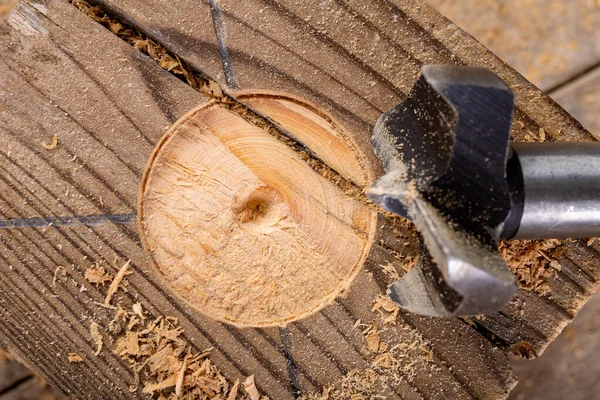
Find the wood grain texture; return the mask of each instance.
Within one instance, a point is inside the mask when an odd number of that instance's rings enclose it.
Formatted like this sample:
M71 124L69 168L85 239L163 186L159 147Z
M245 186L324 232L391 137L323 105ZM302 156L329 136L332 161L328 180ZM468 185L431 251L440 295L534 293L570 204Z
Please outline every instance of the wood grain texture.
M198 350L213 347L211 359L230 380L254 374L260 391L278 399L292 398L295 390L318 391L323 385L339 380L353 368L369 368L373 356L364 349L364 339L359 330L352 330L356 320L373 321L372 296L386 288L370 277L391 254L385 247L405 247L392 231L388 238L378 238L368 269L358 277L348 296L311 318L290 326L285 346L277 329L239 330L209 320L181 304L150 272L149 260L139 245L135 226L106 225L89 227L79 225L70 227L28 228L2 231L0 252L2 320L0 331L8 349L53 384L74 398L124 398L138 396L129 392L136 379L126 363L110 351L114 345L105 331L112 314L96 304L103 301L103 293L84 279L85 270L97 262L112 271L128 259L135 274L128 277L127 296L141 302L150 314L176 317L185 331L183 338ZM51 0L47 2L21 3L2 28L1 44L5 52L2 61L2 119L1 210L3 218L62 215L135 212L135 199L141 173L154 143L169 124L204 98L66 3ZM407 365L415 362L418 373L389 384L390 397L427 398L452 391L456 398L503 397L514 384L504 354L460 320L437 321L406 315L401 325L388 331L390 344L410 345L418 335L422 344L433 351L433 359L427 362L418 348L402 361ZM89 334L91 321L100 324L106 350L95 357L96 344ZM57 133L59 147L46 151L40 143L49 141ZM84 363L70 363L66 355L74 351L84 359ZM289 348L295 353L293 380L289 372ZM56 275L58 267L63 267L66 275ZM447 340L452 340L457 346L447 346Z
M459 28L420 2L404 1L364 2L355 1L305 2L265 0L251 0L244 3L221 1L223 22L227 32L226 41L238 85L242 88L262 88L282 90L302 96L322 106L351 131L357 143L370 158L375 174L381 173L368 142L372 125L380 114L402 100L418 75L422 64L469 64L488 68L499 74L515 92L516 104L513 138L518 141L536 135L543 129L547 140L594 140L593 136L554 102ZM539 354L572 318L574 314L597 287L597 273L593 272L583 286L554 284L555 292L547 296L521 291L516 299L501 313L476 322L511 346L524 340L532 346L532 355ZM192 43L207 43L208 33L183 21L176 21L167 13L160 14L149 8L143 8L130 1L100 2L118 15L127 16L128 21L178 54L191 65L224 85L225 81L219 68L217 51L200 51ZM187 11L191 21L202 21L202 6L180 1L179 6ZM579 266L569 262L559 276L580 276Z
M380 267L388 262L399 268L416 251L416 244L408 229L394 226L383 218L364 270L357 277L347 296L314 316L290 325L285 333L273 328L240 330L213 322L181 304L151 272L148 256L140 249L135 226L120 226L28 228L1 232L0 268L3 287L0 300L3 304L1 334L8 347L55 385L77 398L125 398L135 396L128 391L135 378L122 360L107 350L98 357L88 331L91 320L107 326L110 316L93 302L103 302L102 294L82 278L86 268L98 261L108 268L130 259L134 274L128 277L128 295L142 302L152 315L177 316L185 332L184 338L197 349L214 347L211 359L230 380L254 374L260 391L276 399L293 398L296 391L319 391L324 384L337 382L352 370L369 368L373 360L360 331L353 328L357 320L369 323L375 319L371 309L375 295L383 293L389 280ZM0 44L3 48L2 75L0 145L2 192L0 196L2 218L56 215L135 212L136 191L146 159L165 128L205 98L69 5L57 0L23 2L2 27ZM222 3L229 51L239 86L284 90L307 98L322 106L345 126L369 158L373 174L380 170L368 143L372 124L381 112L401 100L419 72L420 63L470 63L494 69L516 90L519 109L516 114L526 127L515 129L515 137L543 127L551 139L591 140L591 136L548 99L465 34L425 6L412 2L287 3L250 1ZM514 384L504 353L460 319L437 320L401 313L398 322L381 333L388 345L411 350L402 354L399 378L380 390L391 398L503 398ZM511 345L524 339L540 352L595 289L597 261L574 243L563 268L565 286L557 282L554 297L542 297L523 291L504 313L478 322ZM177 8L162 2L116 1L106 5L114 12L140 28L203 73L225 83L208 4L180 1ZM84 356L84 364L70 364L65 356L73 350ZM60 135L58 148L45 151L40 142L49 142L54 134ZM53 285L56 267L63 266L68 275ZM410 347L416 340L425 350Z

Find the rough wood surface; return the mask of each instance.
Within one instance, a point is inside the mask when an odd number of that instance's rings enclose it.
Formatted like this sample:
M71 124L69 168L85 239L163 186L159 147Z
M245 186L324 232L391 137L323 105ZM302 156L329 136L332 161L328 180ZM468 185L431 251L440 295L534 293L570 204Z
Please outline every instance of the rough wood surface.
M324 107L353 134L357 143L373 162L375 173L379 172L368 141L372 124L381 113L401 101L419 73L421 64L468 64L481 66L494 70L509 84L516 97L515 123L512 137L517 140L540 140L540 131L547 140L594 140L593 136L549 98L465 33L424 4L409 1L359 2L352 1L308 2L252 0L243 3L222 2L222 21L226 29L226 42L237 85L242 88L262 88L282 90L302 96ZM565 260L566 267L558 274L561 278L550 283L555 292L543 296L524 290L502 313L475 321L500 339L506 347L525 344L529 356L539 355L598 286L593 266L598 262L593 256L587 260L590 279L578 283L569 277L582 275L578 266ZM160 0L154 7L142 7L134 1L100 2L173 51L195 68L212 77L225 86L227 82L221 69L219 51L211 38L214 33L200 28L210 23L210 7L181 0L177 12L188 16L181 20L170 14L160 12ZM570 245L570 255L580 251Z
M184 330L183 339L199 350L213 346L211 359L230 381L254 374L260 391L276 399L293 398L296 392L319 391L324 384L337 383L354 370L367 371L384 349L367 340L355 323L380 324L378 336L393 352L395 374L377 389L391 398L503 398L514 384L504 353L480 333L487 328L507 345L523 342L540 352L596 288L597 259L578 242L571 243L549 297L523 291L505 313L478 321L479 331L458 319L436 320L400 313L396 325L383 325L372 309L375 296L383 292L390 279L382 267L390 263L397 274L415 252L415 242L407 228L393 226L382 217L365 269L358 275L346 296L308 319L291 324L287 329L238 329L216 323L180 303L151 271L149 259L140 246L134 226L111 225L13 229L1 231L2 321L0 332L8 348L63 391L77 398L124 398L136 396L128 391L137 381L126 363L113 353L114 344L105 330L113 314L101 306L105 293L84 280L85 270L98 261L112 271L129 259L133 273L127 277L127 292L119 291L117 297L140 301L151 315L175 316ZM83 214L135 213L136 192L147 158L165 128L205 98L71 6L58 0L22 2L2 26L0 44L3 48L0 143L2 191L0 208L3 218ZM496 69L516 92L519 109L515 115L525 128L515 127L515 137L544 128L549 139L591 140L590 136L558 107L466 35L425 6L414 2L287 4L250 2L221 4L231 60L239 86L282 90L308 98L327 110L346 127L371 162L372 173L379 170L368 144L371 126L380 112L400 101L418 74L420 63L470 63ZM138 26L195 68L225 84L209 5L180 1L177 8L166 2L117 2L107 4L113 12ZM100 324L106 348L96 357L96 344L90 335L91 321ZM69 363L67 355L75 350L85 362ZM50 143L56 134L59 146L47 151L41 143ZM387 376L378 366L376 376Z
M311 318L294 324L283 334L276 329L240 330L213 322L181 304L149 273L150 261L139 245L135 226L109 225L13 229L2 231L2 335L9 349L54 385L76 398L130 398L129 387L136 387L134 372L111 350L115 348L107 329L113 312L102 307L105 292L84 280L85 271L98 262L112 272L128 259L134 273L127 277L127 293L116 296L139 300L151 315L175 316L184 330L182 338L199 350L212 347L211 359L231 381L254 373L259 390L274 399L292 398L295 391L319 391L323 385L341 380L351 369L370 369L374 355L366 349L361 329L352 329L359 318L368 324L377 318L371 310L374 294L386 289L370 276L379 272L379 263L405 255L408 250L393 255L385 246L408 248L394 233L377 239L369 269L360 273L347 297ZM2 28L1 44L6 51L2 64L2 183L2 218L20 218L36 216L134 212L137 189L144 166L154 144L168 125L204 98L68 4L58 1L21 3ZM460 320L437 321L405 315L402 323L387 330L389 346L403 352L399 365L412 367L382 391L393 397L425 398L452 391L457 398L482 397L503 397L514 384L503 353ZM90 333L91 322L98 323L105 343L103 351L96 357L96 344ZM85 361L76 364L67 361L69 352L77 352ZM59 146L46 151L41 142L49 143L56 133ZM295 353L291 363L288 352Z

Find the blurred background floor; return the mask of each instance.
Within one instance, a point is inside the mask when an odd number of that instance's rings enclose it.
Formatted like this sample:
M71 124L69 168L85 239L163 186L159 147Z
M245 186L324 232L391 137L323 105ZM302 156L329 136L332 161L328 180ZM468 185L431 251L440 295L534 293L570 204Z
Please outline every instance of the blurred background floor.
M600 140L600 0L426 0L434 7L489 48L537 86L548 93ZM596 294L584 307L577 317L538 359L530 361L513 358L513 367L520 382L511 395L512 400L564 400L600 399L600 294ZM21 365L0 350L0 400L40 399L48 400L61 398L59 394ZM12 4L16 0L0 0L0 14Z

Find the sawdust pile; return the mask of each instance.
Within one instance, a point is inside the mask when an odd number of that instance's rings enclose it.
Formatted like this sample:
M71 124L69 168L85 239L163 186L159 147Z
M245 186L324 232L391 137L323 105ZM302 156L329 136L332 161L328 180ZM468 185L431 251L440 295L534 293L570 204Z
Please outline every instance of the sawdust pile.
M126 262L114 278L101 267L95 265L87 270L85 276L91 282L101 287L106 283L111 283L106 296L108 303L97 303L102 309L111 311L112 318L106 327L95 322L91 322L90 335L97 348L96 355L102 356L102 351L111 351L126 361L134 373L136 384L129 388L132 393L141 391L150 398L165 399L210 399L233 400L242 396L239 382L231 385L209 358L212 348L199 352L194 351L183 337L183 329L179 326L177 318L166 316L153 317L144 308L142 304L126 296L115 299L114 295L125 282L130 263ZM266 399L261 397L254 382L254 377L249 376L243 386L246 395L252 400ZM76 363L84 361L78 354L72 352L69 356L69 361ZM112 350L103 347L103 332L107 333Z
M554 278L556 274L561 268L560 264L556 259L563 255L566 250L565 246L561 246L561 241L556 239L551 239L547 240L531 240L509 241L500 241L499 248L501 254L516 277L521 288L533 291L541 295L547 294L550 289L548 283L549 280Z

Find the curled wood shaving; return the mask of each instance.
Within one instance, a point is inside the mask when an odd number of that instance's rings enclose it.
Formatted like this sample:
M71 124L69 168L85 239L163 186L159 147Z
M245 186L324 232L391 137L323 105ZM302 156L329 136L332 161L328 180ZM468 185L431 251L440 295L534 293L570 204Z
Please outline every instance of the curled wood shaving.
M68 356L68 361L71 363L80 363L84 361L82 357L79 354L75 353L69 353Z
M101 351L103 346L103 341L101 333L100 335L99 327L98 323L92 321L90 329L92 339L95 341L97 348L96 353L95 351L94 355L99 355Z
M257 388L256 387L255 382L254 375L251 375L247 377L243 383L245 391L246 391L249 396L251 400L260 400L260 395Z
M515 275L521 288L534 291L542 296L546 294L551 290L547 282L556 276L557 271L561 268L556 258L560 257L565 248L560 246L561 242L556 239L550 239L548 240L531 240L509 241L501 241L499 245L500 252Z
M53 279L53 286L56 287L56 283L58 279L58 274L61 273L63 277L66 276L67 272L65 268L61 266L59 266L55 269Z
M238 389L234 386L229 390L229 384L209 359L211 348L199 353L193 353L186 341L181 338L183 329L177 325L177 319L170 317L149 318L144 314L142 304L137 302L132 305L130 310L123 308L120 304L115 310L113 325L129 324L127 330L113 329L117 336L114 352L132 365L137 376L136 385L142 384L142 392L158 399L174 399L178 398L189 399L235 399ZM140 321L142 315L146 322Z
M117 291L122 280L128 271L130 263L128 260L120 269L111 284L108 290L104 303L106 305L110 305L112 297Z
M55 149L58 145L58 139L57 135L54 135L52 139L52 140L51 144L47 144L43 142L40 144L47 150L51 150Z

